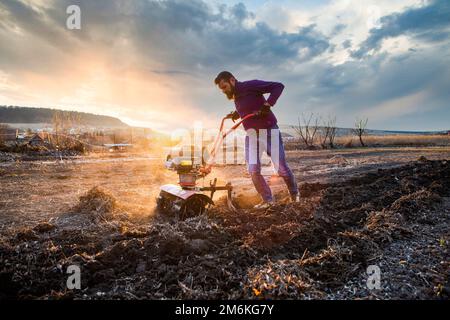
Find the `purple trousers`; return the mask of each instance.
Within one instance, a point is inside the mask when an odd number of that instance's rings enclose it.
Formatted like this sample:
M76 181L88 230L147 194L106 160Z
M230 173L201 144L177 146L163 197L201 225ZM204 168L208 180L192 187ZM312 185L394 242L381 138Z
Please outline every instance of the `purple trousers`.
M273 198L271 190L261 173L261 157L264 151L271 158L273 166L278 173L284 180L288 188L290 194L293 196L298 194L298 188L295 178L286 161L285 152L280 130L277 125L269 129L248 129L245 141L245 157L248 171L251 176L254 185L257 191L261 196L264 201L273 201Z

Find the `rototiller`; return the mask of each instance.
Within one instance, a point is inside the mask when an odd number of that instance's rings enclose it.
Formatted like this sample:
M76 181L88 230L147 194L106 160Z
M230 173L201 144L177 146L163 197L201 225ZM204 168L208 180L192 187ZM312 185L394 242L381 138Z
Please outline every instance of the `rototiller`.
M166 160L166 168L176 171L179 177L178 185L172 184L163 185L160 189L160 193L157 199L158 212L176 214L180 219L184 219L202 214L209 206L214 205L213 196L216 191L227 191L227 205L230 210L237 211L237 206L232 199L232 186L230 182L221 186L217 186L217 178L210 181L209 186L197 186L197 180L204 177L210 173L215 161L216 155L226 136L238 128L245 120L258 115L258 113L253 113L244 117L225 132L223 129L225 120L229 117L224 117L221 122L220 128L209 153L209 157L203 166L192 154L191 159L175 158Z

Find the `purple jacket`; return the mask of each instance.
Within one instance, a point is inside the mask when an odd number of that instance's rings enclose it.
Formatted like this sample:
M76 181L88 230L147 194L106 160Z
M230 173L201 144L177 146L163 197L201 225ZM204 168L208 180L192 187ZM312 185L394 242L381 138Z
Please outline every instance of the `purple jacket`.
M269 82L258 80L252 80L250 81L241 82L237 81L235 87L235 103L236 109L241 118L249 114L260 110L266 100L262 94L270 93L267 102L273 107L284 89L283 83L273 82ZM251 128L256 129L263 129L274 128L277 124L277 119L271 110L270 112L266 117L250 118L244 121L243 125L246 130Z

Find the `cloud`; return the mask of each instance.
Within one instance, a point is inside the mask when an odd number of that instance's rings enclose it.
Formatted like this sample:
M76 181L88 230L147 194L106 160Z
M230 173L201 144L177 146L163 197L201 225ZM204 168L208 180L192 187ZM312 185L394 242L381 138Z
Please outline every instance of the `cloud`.
M427 42L441 42L449 39L450 35L450 2L447 0L434 0L421 7L410 8L400 13L395 13L385 16L380 19L381 27L372 29L368 38L361 44L360 48L352 53L353 58L361 58L371 51L378 51L381 47L383 40L390 38L397 37L401 35L406 35Z
M352 45L352 41L348 39L346 40L342 43L342 47L345 49L347 49L351 47Z
M324 114L331 113L336 115L341 126L352 126L352 121L356 116L363 117L369 116L372 128L419 130L424 129L444 129L448 126L450 93L447 91L450 86L450 70L448 66L448 59L450 47L447 43L437 47L431 47L399 55L390 55L386 53L367 57L360 61L351 61L338 65L333 65L318 63L311 64L301 75L293 76L286 84L286 94L290 97L284 97L289 101L298 101L293 105L288 107L291 114L297 114L306 110ZM426 116L427 121L421 121Z
M131 1L119 0L114 2L103 0L94 1L82 0L75 1L69 0L53 1L52 6L40 12L18 1L6 0L0 5L6 13L5 19L34 38L44 38L47 42L61 50L70 51L82 41L83 46L101 47L112 50L111 55L119 55L124 46L127 52L134 49L141 58L139 62L165 69L174 69L183 71L202 68L221 69L224 65L278 66L289 60L307 61L325 52L329 47L328 39L311 25L298 28L296 32L280 32L262 21L254 22L255 15L247 10L243 2L232 6L223 5L214 7L200 0L183 1L179 0L156 1L140 0ZM82 31L72 32L65 29L66 7L72 4L80 5L82 13Z
M179 69L187 68L192 69L198 69L207 68L213 70L242 65L251 66L269 66L276 67L291 59L302 61L311 59L321 54L327 50L329 45L327 38L315 29L313 25L301 28L294 32L281 32L274 29L264 22L252 22L254 15L246 10L245 5L241 3L230 7L223 4L217 12L202 2L194 1L187 5L185 1L169 1L167 2L144 2L133 22L133 28L130 35L136 47L145 54L147 58L163 61Z
M335 36L341 33L347 26L345 24L339 23L341 24L337 24L333 29L331 33L331 36Z
M0 43L5 44L0 47L0 104L16 103L43 106L59 106L82 111L111 114L147 123L153 122L162 127L167 123L174 125L178 122L190 124L195 120L214 121L233 107L215 87L212 81L217 72L227 68L243 80L259 78L284 82L286 88L277 105L276 113L281 123L292 123L299 113L308 111L337 114L340 126L352 126L355 116L371 115L371 126L409 129L442 126L448 110L450 80L448 27L448 3L434 0L418 7L417 0L383 1L372 2L381 8L380 28L368 30L367 24L369 4L347 0L339 0L302 7L295 1L273 2L269 5L249 7L245 3L223 4L219 1L185 0L76 0L22 1L5 0L0 3ZM66 30L66 6L78 4L82 12L82 30Z

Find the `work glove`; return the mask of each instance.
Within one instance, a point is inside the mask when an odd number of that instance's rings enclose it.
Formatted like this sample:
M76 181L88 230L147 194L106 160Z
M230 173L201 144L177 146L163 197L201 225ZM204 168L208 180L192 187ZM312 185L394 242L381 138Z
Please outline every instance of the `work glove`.
M212 169L210 165L205 165L207 166L202 166L199 170L200 173L204 176L209 175L207 174L211 173Z
M270 112L270 108L271 108L270 104L266 103L265 103L260 110L261 111L258 111L257 115L262 118L266 117Z
M226 117L226 119L231 119L234 123L238 118L239 120L240 116L237 111L233 111L229 113Z

